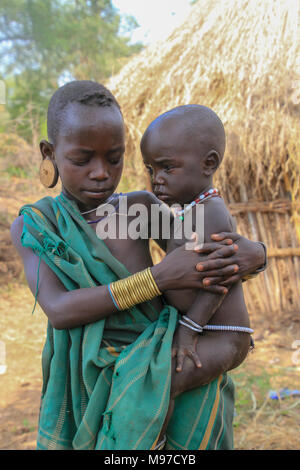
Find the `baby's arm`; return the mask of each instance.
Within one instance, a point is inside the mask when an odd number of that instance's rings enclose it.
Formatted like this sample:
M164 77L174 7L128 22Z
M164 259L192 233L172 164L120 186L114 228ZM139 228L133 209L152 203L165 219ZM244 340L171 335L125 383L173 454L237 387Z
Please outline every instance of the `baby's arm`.
M184 360L186 356L190 357L194 362L197 367L201 367L201 362L197 352L197 344L199 336L199 332L196 325L205 326L211 319L224 300L226 294L220 294L199 290L196 298L185 315L186 319L182 319L180 323L174 340L173 349L173 357L176 357L177 366L176 369L179 373L183 366ZM226 226L228 231L233 230L233 222L229 213L223 201L219 200L207 201L204 207L204 241L210 238L211 234L220 231L224 231Z

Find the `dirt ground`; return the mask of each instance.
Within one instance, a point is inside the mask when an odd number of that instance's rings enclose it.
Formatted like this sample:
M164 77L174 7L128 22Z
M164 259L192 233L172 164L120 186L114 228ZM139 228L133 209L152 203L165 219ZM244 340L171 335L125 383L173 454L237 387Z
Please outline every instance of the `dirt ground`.
M255 330L255 349L241 366L230 374L236 383L236 409L234 423L235 449L277 449L295 450L300 448L300 396L289 397L273 401L269 396L271 390L279 391L284 388L291 390L300 390L300 312L282 312L276 315L266 312L264 316L260 315L251 316L252 326ZM15 258L10 258L12 268L6 269L2 249L2 266L0 250L0 342L5 345L6 358L0 355L0 367L6 364L6 372L0 375L0 450L33 450L35 446L42 380L41 373L41 355L46 329L46 317L38 306L32 316L34 299L26 285L21 272L14 268ZM41 193L19 181L6 180L1 184L0 195L0 234L7 236L8 225L17 214L18 209L23 203L36 200L41 197ZM11 191L12 185L24 185L17 191Z

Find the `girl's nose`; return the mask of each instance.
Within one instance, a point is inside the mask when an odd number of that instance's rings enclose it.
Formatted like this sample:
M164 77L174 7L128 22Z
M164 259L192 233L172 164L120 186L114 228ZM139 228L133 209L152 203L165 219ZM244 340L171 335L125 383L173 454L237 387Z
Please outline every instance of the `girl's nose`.
M102 162L97 162L94 166L90 171L89 176L90 179L105 180L109 177L109 174L106 165Z

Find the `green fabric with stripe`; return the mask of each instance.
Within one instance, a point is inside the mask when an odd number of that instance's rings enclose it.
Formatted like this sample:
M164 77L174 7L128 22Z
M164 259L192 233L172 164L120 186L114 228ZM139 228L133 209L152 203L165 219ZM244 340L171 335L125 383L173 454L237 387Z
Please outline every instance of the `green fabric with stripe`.
M37 449L149 450L155 445L168 408L171 377L171 347L173 335L177 325L177 310L166 304L159 313L151 304L147 302L85 326L62 330L55 330L48 321L47 336L42 355L43 385L37 443ZM104 243L82 217L75 202L61 194L55 198L46 197L34 204L23 206L20 211L24 218L24 225L21 241L23 246L31 248L56 274L67 290L105 285L131 274L111 253ZM233 386L228 376L224 375L208 385L185 393L176 399L175 411L169 426L167 448L174 449L196 449L205 444L205 448L227 449L232 447Z

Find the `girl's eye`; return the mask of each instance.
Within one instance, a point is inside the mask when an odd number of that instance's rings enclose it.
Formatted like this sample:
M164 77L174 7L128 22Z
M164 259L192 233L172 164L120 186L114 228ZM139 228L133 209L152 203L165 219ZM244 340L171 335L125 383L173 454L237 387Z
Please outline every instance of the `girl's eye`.
M75 158L72 156L68 156L66 157L71 163L72 164L78 166L82 166L88 163L89 160L85 159L86 160L80 160L78 157L78 160L75 156Z
M77 166L82 166L86 164L87 163L89 162L85 161L72 161L73 164Z
M110 158L108 158L108 162L113 165L118 165L123 159L124 152L123 151L121 152L114 152L114 154L110 155Z

